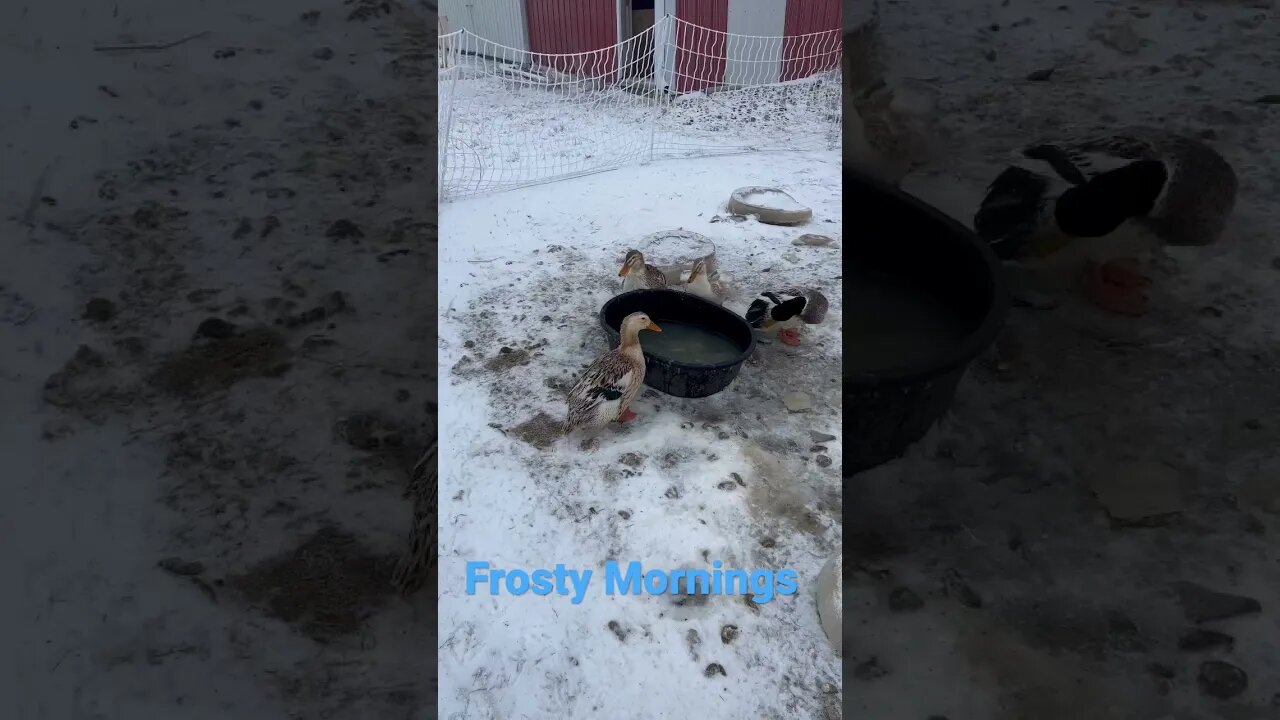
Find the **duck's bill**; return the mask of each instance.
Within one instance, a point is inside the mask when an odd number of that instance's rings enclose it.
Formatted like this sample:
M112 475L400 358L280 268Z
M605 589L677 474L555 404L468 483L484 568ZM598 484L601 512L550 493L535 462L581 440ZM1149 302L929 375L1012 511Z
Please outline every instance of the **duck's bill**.
M662 332L661 328L657 325L651 321L646 326L648 330L655 332Z
M619 277L624 277L628 274L630 270L630 266L624 264L620 270L618 274Z
M771 319L765 319L762 323L761 327L764 329L769 329L776 325L776 321Z

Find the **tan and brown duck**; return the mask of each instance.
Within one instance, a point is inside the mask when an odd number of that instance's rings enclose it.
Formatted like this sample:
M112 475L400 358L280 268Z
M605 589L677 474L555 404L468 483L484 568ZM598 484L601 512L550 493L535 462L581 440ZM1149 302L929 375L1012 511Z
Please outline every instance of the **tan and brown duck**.
M717 304L723 304L723 299L721 295L711 283L708 272L706 259L698 259L694 264L683 286L685 291Z
M628 407L640 388L646 374L646 364L639 340L641 330L662 331L645 313L637 312L627 316L621 324L620 345L591 364L569 393L566 433L582 428L600 428L614 421L624 422L636 416Z
M643 255L640 251L632 249L626 253L623 265L618 275L623 278L622 287L623 292L640 289L662 289L668 286L667 278L663 272L655 266L647 264Z

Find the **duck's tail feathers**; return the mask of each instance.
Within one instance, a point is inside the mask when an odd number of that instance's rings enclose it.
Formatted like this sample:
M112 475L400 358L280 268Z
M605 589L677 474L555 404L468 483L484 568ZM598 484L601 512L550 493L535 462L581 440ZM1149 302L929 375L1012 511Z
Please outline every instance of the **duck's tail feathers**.
M767 298L759 297L751 303L745 314L745 318L750 326L754 328L760 328L767 316L771 303Z
M824 320L829 308L829 302L825 295L817 290L811 290L806 293L806 302L801 317L807 324L819 324Z
M973 221L974 229L978 236L989 243L1000 259L1010 259L1017 256L1040 222L1049 184L1048 179L1024 168L1014 166L1006 169L991 183Z

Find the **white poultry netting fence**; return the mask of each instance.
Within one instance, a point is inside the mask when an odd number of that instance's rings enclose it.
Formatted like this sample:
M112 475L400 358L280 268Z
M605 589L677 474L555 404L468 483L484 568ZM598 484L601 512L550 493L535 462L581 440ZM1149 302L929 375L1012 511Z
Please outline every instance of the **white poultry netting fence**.
M463 29L439 37L439 167L441 199L451 200L579 176L657 159L764 151L834 150L840 146L840 29L795 36L748 36L715 31L664 15L649 29L623 42L591 52L564 54L537 53L501 45Z

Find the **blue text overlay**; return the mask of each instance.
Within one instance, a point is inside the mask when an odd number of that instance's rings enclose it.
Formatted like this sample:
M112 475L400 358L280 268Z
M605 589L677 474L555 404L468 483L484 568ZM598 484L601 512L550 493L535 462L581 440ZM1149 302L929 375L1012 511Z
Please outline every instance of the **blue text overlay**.
M794 570L738 569L723 569L721 561L715 561L710 569L645 570L638 560L623 565L608 560L603 567L603 591L605 595L656 595L673 594L750 595L753 601L761 604L770 602L777 595L791 595L797 593L797 577ZM503 595L522 596L528 593L541 596L554 594L570 597L573 604L581 604L589 589L593 575L590 569L571 569L562 563L549 568L531 570L494 568L488 561L469 561L466 565L466 593L471 596L483 591L492 596Z

